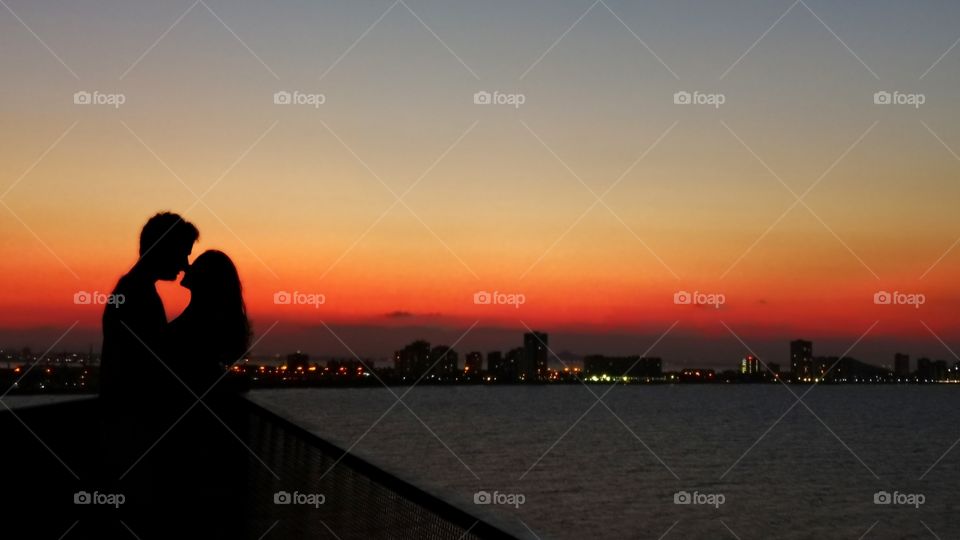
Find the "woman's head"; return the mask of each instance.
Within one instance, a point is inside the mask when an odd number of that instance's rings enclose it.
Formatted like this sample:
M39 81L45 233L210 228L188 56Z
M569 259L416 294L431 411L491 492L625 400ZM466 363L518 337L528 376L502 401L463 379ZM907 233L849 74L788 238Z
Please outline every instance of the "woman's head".
M232 353L241 355L245 352L249 338L249 323L247 319L241 283L237 270L231 259L221 251L209 250L198 256L186 271L180 284L191 291L191 309L198 311L207 324L212 325L211 330L218 329L222 337L230 340L229 347Z
M191 291L195 297L200 296L207 298L226 300L242 297L242 289L238 273L235 266L229 257L221 251L208 250L197 257L193 263L188 267L180 284Z

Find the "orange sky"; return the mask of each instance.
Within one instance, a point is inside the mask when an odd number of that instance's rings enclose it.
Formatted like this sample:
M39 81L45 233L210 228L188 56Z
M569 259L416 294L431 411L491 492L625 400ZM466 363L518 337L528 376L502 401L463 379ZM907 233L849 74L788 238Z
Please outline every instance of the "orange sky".
M535 62L582 10L562 5L545 17L520 9L512 22L489 21L497 40L442 9L424 19L443 44L403 11L391 13L354 48L348 48L380 12L365 5L327 13L224 13L243 43L201 11L185 17L155 48L147 48L177 16L156 6L120 7L129 27L108 26L94 17L68 18L39 6L21 8L59 61L15 20L0 17L0 71L5 74L0 99L0 330L79 326L95 331L100 308L72 303L76 291L107 291L135 259L138 228L156 210L181 211L202 230L196 250L221 248L235 259L245 283L250 312L261 328L274 322L465 328L472 324L520 329L526 324L554 332L655 334L677 320L689 333L730 337L720 320L749 337L831 336L852 341L876 319L878 336L932 340L924 322L948 342L956 339L960 250L950 249L960 235L955 203L960 199L960 131L957 112L958 53L931 65L954 38L943 20L896 19L901 26L923 30L924 40L873 36L887 15L875 15L872 29L825 8L855 56L799 10L735 63L778 13L757 10L731 21L744 37L707 30L664 7L672 32L624 6L623 19L661 53L659 60L599 10ZM884 89L925 93L924 107L874 105L873 93ZM319 108L273 104L274 91L323 92L327 101ZM673 304L674 292L722 293L727 301L719 310ZM724 93L723 107L677 106L671 96L681 90ZM474 105L474 92L496 89L525 95L523 107ZM121 108L74 105L74 91L123 92ZM475 291L522 293L527 301L519 308L473 304ZM273 304L276 291L323 294L327 301L320 308ZM921 308L873 304L879 290L925 294ZM184 291L169 283L161 287L171 317L188 301ZM270 31L292 19L318 32ZM295 337L271 347L295 346Z

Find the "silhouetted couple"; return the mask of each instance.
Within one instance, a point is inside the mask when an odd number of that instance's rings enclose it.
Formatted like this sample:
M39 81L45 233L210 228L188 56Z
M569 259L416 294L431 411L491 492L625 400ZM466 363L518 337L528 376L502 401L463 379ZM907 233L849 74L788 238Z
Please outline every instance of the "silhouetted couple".
M103 480L125 493L133 508L148 514L143 522L154 529L170 517L201 513L221 522L231 517L213 514L232 496L231 485L245 451L234 434L230 368L246 354L250 335L239 275L230 258L220 251L205 251L190 264L189 259L200 232L176 213L159 213L148 220L139 237L139 259L119 281L113 293L124 302L106 307L103 316L103 345L101 365L101 401L105 413ZM173 281L184 271L181 285L189 290L192 298L183 313L170 323L155 284L160 280ZM199 524L180 523L195 533Z

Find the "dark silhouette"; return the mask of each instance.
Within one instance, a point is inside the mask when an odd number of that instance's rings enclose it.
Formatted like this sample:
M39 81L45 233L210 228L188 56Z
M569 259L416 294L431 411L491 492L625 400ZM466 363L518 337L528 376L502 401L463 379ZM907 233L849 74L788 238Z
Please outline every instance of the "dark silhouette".
M242 295L242 287L237 269L227 255L220 251L210 250L200 255L189 268L180 284L191 291L191 301L182 314L170 323L168 335L170 357L180 378L199 396L209 392L215 396L232 390L228 386L234 379L226 380L229 368L246 354L250 335L250 328Z
M231 514L231 506L243 492L246 451L233 437L243 433L241 413L235 400L240 378L231 372L231 367L246 356L250 333L239 275L230 257L219 251L206 251L198 257L187 270L180 284L191 291L190 303L181 315L170 323L165 339L171 367L179 379L180 389L166 401L179 415L186 413L161 443L158 466L163 473L159 488L166 505L184 521L191 523L192 533L204 538L222 538L232 536L241 521Z
M188 258L199 235L197 228L175 213L160 213L149 219L141 231L138 262L119 281L113 292L116 298L122 298L122 302L105 307L103 317L103 345L101 363L101 397L113 408L127 410L133 414L162 413L158 400L170 389L172 376L159 359L164 356L163 346L167 323L164 307L155 287L158 280L174 281L188 266Z
M243 432L234 397L241 386L229 369L246 355L250 333L239 275L232 261L221 251L205 251L191 265L187 260L199 235L197 228L174 213L160 213L151 218L141 232L139 261L119 281L113 295L123 300L104 309L101 401L104 414L102 484L128 496L127 518L153 530L159 538L174 537L183 523L190 522L192 532L208 539L228 536L238 520L225 520L230 505L242 492L245 449L234 440ZM191 302L180 316L168 324L164 307L154 285L160 280L174 280L185 271L181 285L191 291ZM163 521L162 516L178 514L177 524Z
M164 478L164 462L170 458L150 449L182 412L170 406L185 391L168 365L166 345L167 321L165 309L155 287L158 280L175 280L189 265L188 258L199 235L197 228L175 213L159 213L148 220L140 233L138 261L118 282L113 292L118 301L105 307L103 315L103 345L101 361L101 403L102 413L100 482L104 487L127 495L130 501L129 512L138 515L147 515L163 501L161 486Z

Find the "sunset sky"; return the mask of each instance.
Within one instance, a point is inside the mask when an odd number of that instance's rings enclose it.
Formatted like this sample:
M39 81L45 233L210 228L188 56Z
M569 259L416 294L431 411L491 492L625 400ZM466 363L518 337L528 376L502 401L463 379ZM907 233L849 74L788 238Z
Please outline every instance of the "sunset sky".
M812 338L816 354L841 354L868 332L851 354L873 363L890 363L896 350L957 361L947 347L960 351L960 245L960 94L960 6L949 2L691 1L654 3L538 0L482 2L405 0L265 3L217 0L193 2L6 0L0 21L0 345L47 349L74 324L57 349L99 347L100 306L74 304L77 291L107 292L136 259L139 228L157 210L180 211L202 231L194 255L212 247L227 252L239 266L255 331L272 329L254 348L258 355L299 349L318 355L350 355L324 324L359 354L382 358L417 336L451 344L479 320L456 348L461 351L514 348L527 327L549 332L556 353L640 354L673 326L653 352L672 367L700 364L731 368L748 346L762 357L785 365L789 338ZM720 308L674 304L676 291L723 294ZM523 294L520 307L474 304L476 291ZM923 306L874 304L877 291L924 294ZM277 291L325 295L321 306L274 304ZM322 106L274 104L277 91L324 95ZM477 91L524 95L522 106L474 104ZM123 105L76 105L77 91L124 95ZM725 96L721 106L674 104L677 91ZM175 282L159 286L173 318L189 299ZM874 104L875 92L923 95L923 105Z

